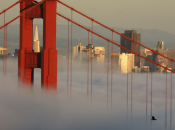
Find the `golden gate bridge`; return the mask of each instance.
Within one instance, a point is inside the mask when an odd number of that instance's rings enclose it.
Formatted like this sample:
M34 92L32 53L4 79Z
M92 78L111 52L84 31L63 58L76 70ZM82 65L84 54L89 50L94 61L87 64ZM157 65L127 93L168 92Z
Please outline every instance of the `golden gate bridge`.
M64 3L59 0L43 0L39 2L32 0L20 0L15 3L6 9L1 12L0 11L0 15L4 14L4 25L0 27L0 29L4 29L4 48L7 48L7 26L20 17L20 48L18 52L18 76L21 83L28 84L33 84L34 76L34 68L41 68L41 84L43 88L48 89L57 89L57 61L56 38L56 16L62 17L64 19L68 21L68 47L67 70L67 94L70 88L70 95L72 95L72 36L73 31L72 25L74 24L87 31L88 32L88 48L91 43L93 46L93 34L105 40L108 44L107 49L107 101L108 103L109 83L111 84L110 88L111 92L111 107L112 105L112 99L113 77L113 57L111 57L111 71L110 73L109 58L109 44L111 44L111 52L113 52L113 46L117 46L125 50L129 53L131 53L144 59L151 64L151 116L153 115L152 112L152 95L153 84L152 86L153 78L153 64L154 64L163 68L166 70L165 84L165 129L167 129L167 71L171 72L171 76L170 107L170 129L172 129L172 96L173 92L172 77L172 73L175 73L173 69L172 64L174 64L175 60L168 57L135 41L127 37L105 25L86 15L79 11ZM39 53L33 52L32 47L33 25L33 18L43 18L43 50ZM89 89L92 101L92 94L93 86L92 82L93 78L93 69L92 52L90 55L90 61L88 54L87 63L87 95L89 95ZM10 21L6 23L6 12L19 3L20 5L20 15L14 18ZM73 12L77 13L81 15L91 21L91 29L88 28L78 23L73 20ZM137 44L142 47L151 51L152 53L152 58L149 59L133 51L133 43ZM131 50L124 47L113 41L113 37L114 33L130 41L132 45ZM111 31L111 39L105 37L93 31L93 24L95 23ZM154 61L153 62L153 53L154 53L170 61L171 63L171 68L162 65ZM63 15L57 12L57 3L61 4L71 10L71 18L66 17ZM148 103L148 72L147 70L146 83L146 115L147 117ZM133 86L133 75L131 70L131 98L130 96L131 104L131 116L132 118ZM6 76L7 56L8 55L4 55L3 62L3 73L4 77ZM128 93L129 85L128 81L129 79L129 75L127 72L127 109L128 107L128 102L129 98ZM111 72L111 80L109 80L109 75ZM90 33L91 35L91 39L89 39ZM69 47L71 50L69 53Z

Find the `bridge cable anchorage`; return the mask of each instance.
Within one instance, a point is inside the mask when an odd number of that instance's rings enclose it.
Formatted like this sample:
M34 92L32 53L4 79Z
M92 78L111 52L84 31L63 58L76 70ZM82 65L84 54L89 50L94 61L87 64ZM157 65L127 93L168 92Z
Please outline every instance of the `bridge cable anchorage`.
M89 95L89 52L90 54L89 47L89 30L88 32L88 50L87 54L88 58L87 71L87 99Z
M112 112L112 91L113 85L112 87L113 83L113 55L111 55L111 112ZM113 53L113 43L111 46L111 54ZM112 33L112 42L113 40L113 31Z
M92 25L91 38L91 104L92 102L92 77L93 67L92 69L93 65L93 62L92 57L93 59L92 55L94 46L93 48L93 32L92 34L93 30L93 22L92 20Z
M71 23L71 64L70 77L70 96L72 96L72 21ZM73 11L71 9L71 20L73 20Z
M68 23L68 53L67 58L68 56L67 61L67 95L68 97L69 89L69 20Z
M97 21L93 19L82 13L75 9L72 10L79 14L89 19L90 20L92 20L96 23L102 26L107 29L112 31L117 34L129 40L130 41L135 43L138 44L138 45L143 47L151 51L152 52L153 52L171 61L175 62L175 60L169 58L165 56L164 55L157 52L152 49L149 48L135 41L134 40L127 37L116 31L112 29ZM57 0L57 2L71 9L73 7L71 7L64 3L59 0Z
M41 1L37 4L33 6L24 12L23 12L18 16L13 19L4 25L0 27L0 30L6 26L7 26L14 21L22 16L27 13L31 10L44 2L46 0L43 0Z
M172 71L171 73L171 87L170 100L170 130L172 130ZM172 60L171 62L171 70L172 68Z
M67 20L68 20L74 24L92 33L97 36L98 36L103 39L110 42L115 45L129 52L142 58L148 61L161 67L165 69L170 71L171 72L175 73L175 71L166 67L163 66L149 59L144 57L144 56L141 55L136 53L136 52L130 50L116 43L115 42L108 39L98 34L93 31L92 31L85 27L81 25L80 25L74 21L73 21L66 17L58 13L56 14L58 15Z

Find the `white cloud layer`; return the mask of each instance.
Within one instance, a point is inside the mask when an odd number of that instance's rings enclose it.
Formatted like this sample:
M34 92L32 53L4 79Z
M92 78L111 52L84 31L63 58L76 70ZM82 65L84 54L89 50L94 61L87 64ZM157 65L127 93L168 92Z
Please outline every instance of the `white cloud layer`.
M73 62L72 96L67 95L67 75L66 68L67 62L63 60L58 63L58 87L57 92L42 90L40 86L40 71L39 69L35 71L35 82L33 88L26 86L22 87L18 86L17 71L17 60L11 60L13 59L7 61L7 75L5 80L2 69L3 65L2 61L0 61L0 100L0 127L4 130L40 130L38 129L47 130L49 129L54 130L88 130L92 129L97 130L104 130L108 129L112 130L121 129L146 130L146 74L133 74L133 93L132 116L132 126L131 123L131 97L130 93L131 87L130 80L131 78L129 73L129 86L128 119L127 118L127 102L126 98L127 94L127 75L114 73L113 77L112 108L111 107L111 102L110 83L109 85L108 110L107 107L107 91L106 82L107 76L105 72L101 73L93 72L93 84L92 103L90 94L87 99L87 79L86 64L75 63ZM153 73L153 104L152 109L153 115L159 120L155 121L152 121L152 129L157 130L165 130L165 80L166 74L159 74ZM147 123L147 128L151 129L151 118L150 113L151 108L150 103L151 75L149 74L148 116ZM170 92L170 74L168 74L168 90L167 123L167 129L170 125ZM175 110L173 105L172 128L173 130L175 128L174 121ZM94 70L98 69L98 65L94 65ZM175 81L173 81L173 93L175 92L174 87ZM175 99L173 94L173 104L175 103ZM175 77L173 74L173 80Z

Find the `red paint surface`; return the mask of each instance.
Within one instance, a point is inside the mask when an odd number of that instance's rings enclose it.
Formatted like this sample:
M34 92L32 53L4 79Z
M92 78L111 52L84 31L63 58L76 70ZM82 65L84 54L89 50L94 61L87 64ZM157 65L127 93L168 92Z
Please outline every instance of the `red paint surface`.
M22 83L32 84L33 83L34 73L34 68L41 68L41 83L44 88L49 89L56 89L57 87L57 60L56 39L56 10L57 6L56 1L52 0L45 0L42 4L37 6L29 11L25 13L26 9L28 10L32 4L34 0L23 0L20 4L20 6L21 14L26 13L20 17L20 48L18 52L18 75ZM36 18L43 18L43 49L41 53L37 53L33 52L32 46L33 42L33 19Z

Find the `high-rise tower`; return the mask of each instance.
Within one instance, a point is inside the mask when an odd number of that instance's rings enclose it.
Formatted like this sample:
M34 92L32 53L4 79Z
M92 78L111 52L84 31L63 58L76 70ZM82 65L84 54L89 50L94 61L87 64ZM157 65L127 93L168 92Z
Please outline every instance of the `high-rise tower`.
M134 52L138 54L140 54L140 46L138 44L134 43L127 39L122 37L121 35L121 46L122 46L128 49L133 51ZM136 30L125 30L125 34L124 32L123 35L131 39L132 39L137 42L140 43L140 34L136 33ZM135 61L134 59L134 66L136 66L140 67L140 57L136 55L134 57ZM121 48L120 51L121 55L123 53L127 53L127 51ZM130 53L129 51L128 53Z
M34 52L40 52L40 43L38 33L38 29L36 25L34 40L33 47Z

